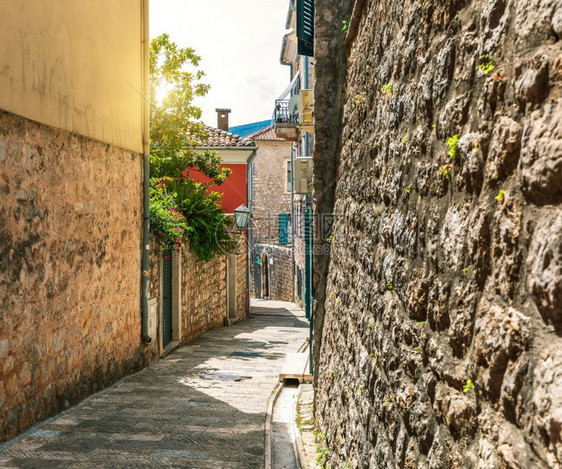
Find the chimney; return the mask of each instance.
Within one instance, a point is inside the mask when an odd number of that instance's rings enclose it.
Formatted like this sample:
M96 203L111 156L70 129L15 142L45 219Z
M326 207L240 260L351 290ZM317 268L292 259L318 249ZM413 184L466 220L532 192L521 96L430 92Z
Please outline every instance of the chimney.
M231 111L231 109L226 109L218 108L216 109L217 115L217 127L218 129L228 131L229 129L229 114Z

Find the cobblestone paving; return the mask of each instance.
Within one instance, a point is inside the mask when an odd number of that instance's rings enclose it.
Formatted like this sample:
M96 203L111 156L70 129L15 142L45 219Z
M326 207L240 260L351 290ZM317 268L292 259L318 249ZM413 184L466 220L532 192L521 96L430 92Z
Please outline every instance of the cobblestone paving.
M144 370L89 398L79 405L31 429L19 437L0 446L0 468L6 468L171 468L264 468L264 421L267 401L273 390L287 352L296 352L308 336L308 324L302 312L290 303L258 300L253 302L252 318L229 327L214 330L156 362Z

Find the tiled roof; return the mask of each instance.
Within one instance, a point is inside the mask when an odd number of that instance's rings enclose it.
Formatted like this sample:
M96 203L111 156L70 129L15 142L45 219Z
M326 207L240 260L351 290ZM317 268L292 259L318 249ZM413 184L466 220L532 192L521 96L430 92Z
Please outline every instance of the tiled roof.
M248 137L242 137L238 135L209 126L204 126L204 130L209 134L208 140L202 144L203 146L216 147L254 147L255 145L252 139Z
M274 126L271 125L264 129L249 135L247 138L251 139L255 141L285 141L285 139L277 137L274 130Z

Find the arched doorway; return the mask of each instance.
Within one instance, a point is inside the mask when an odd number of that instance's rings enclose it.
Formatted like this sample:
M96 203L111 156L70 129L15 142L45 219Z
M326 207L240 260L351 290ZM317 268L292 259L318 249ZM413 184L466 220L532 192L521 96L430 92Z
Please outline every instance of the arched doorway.
M267 253L263 252L261 258L262 275L261 276L261 288L262 298L269 299L270 294L269 281L269 258Z

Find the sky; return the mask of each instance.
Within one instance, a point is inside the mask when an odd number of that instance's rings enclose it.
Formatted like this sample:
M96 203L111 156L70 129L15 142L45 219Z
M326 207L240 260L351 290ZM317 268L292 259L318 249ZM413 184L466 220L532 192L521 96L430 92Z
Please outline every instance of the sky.
M210 93L194 102L203 110L202 120L208 125L217 126L216 108L227 108L232 110L229 121L230 126L246 124L271 118L275 100L289 84L289 67L280 64L279 60L287 13L290 0L149 0L150 38L167 32L171 40L181 47L192 47L201 58L200 67L207 75L203 81L211 86Z

